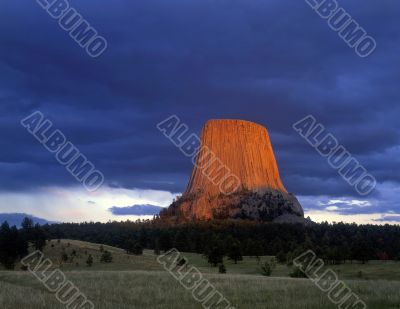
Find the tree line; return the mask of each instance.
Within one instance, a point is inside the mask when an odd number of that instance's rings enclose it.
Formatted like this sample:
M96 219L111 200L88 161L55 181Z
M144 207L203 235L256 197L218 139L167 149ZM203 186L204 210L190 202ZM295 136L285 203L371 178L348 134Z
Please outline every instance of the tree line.
M213 250L218 250L225 256L243 255L250 256L276 256L279 262L288 262L306 250L311 249L328 264L337 264L356 261L364 263L370 260L400 260L400 226L392 225L363 225L339 223L330 224L326 222L319 224L315 223L310 225L265 223L253 221L236 220L195 221L186 223L172 224L156 217L155 219L134 222L82 223L77 224L69 223L43 226L49 238L67 238L105 244L122 248L129 251L132 247L152 249L156 251L166 251L174 247L182 252L192 252L204 254Z
M293 259L305 251L311 249L328 264L334 264L358 262L365 263L371 260L400 260L400 225L363 225L339 223L315 223L310 225L265 223L253 221L234 220L195 221L186 223L172 224L157 217L152 220L144 220L120 222L96 223L92 222L78 223L47 224L42 226L34 225L31 219L25 218L20 229L9 226L7 222L3 223L0 228L0 262L6 269L14 269L16 261L28 253L29 248L42 250L46 243L46 239L72 239L113 246L125 249L129 254L142 254L143 248L152 249L156 254L175 248L182 252L192 252L202 254L206 257L211 265L217 266L225 255L236 263L241 260L243 256L275 256L278 262L290 264Z
M34 225L33 221L29 218L25 218L22 223L20 230L15 226L10 227L8 223L4 222L0 227L0 264L6 269L14 269L17 261L28 254L29 246L37 250L42 250L46 243L47 236L45 230L38 224Z

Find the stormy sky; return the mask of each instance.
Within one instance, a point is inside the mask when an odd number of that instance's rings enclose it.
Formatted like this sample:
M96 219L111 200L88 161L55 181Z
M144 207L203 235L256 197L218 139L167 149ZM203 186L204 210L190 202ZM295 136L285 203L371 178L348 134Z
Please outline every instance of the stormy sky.
M400 223L399 183L400 147L400 108L399 101L400 67L399 2L394 0L368 1L337 1L377 41L377 48L370 57L360 58L305 1L281 0L222 0L162 1L156 0L72 1L68 2L108 41L108 49L99 58L91 58L36 1L18 1L4 0L0 4L0 212L22 212L57 221L127 219L107 211L113 206L126 207L137 204L168 205L174 197L185 189L192 168L191 161L157 130L156 124L175 113L195 133L199 133L203 124L212 118L237 118L256 122L266 126L270 134L283 181L287 189L298 196L308 216L317 221L323 220L368 223ZM311 113L377 179L378 185L369 197L361 196L303 139L292 128L292 124ZM34 111L41 111L105 176L105 183L99 192L89 193L19 122Z

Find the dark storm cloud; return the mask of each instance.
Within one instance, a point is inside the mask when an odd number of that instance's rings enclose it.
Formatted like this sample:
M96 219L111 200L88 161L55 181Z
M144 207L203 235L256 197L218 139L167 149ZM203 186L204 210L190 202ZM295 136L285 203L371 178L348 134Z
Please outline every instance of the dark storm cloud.
M156 130L156 123L175 113L195 132L199 132L203 123L210 118L239 118L259 122L267 127L271 135L283 179L288 190L303 195L357 195L354 191L292 128L292 124L308 114L313 114L381 183L385 181L400 182L399 163L400 113L398 87L400 81L398 19L400 4L390 0L373 3L358 0L340 3L377 41L379 47L372 56L361 60L303 1L136 1L71 1L80 12L109 42L109 49L99 59L91 59L34 1L6 2L0 4L0 122L0 186L2 190L24 190L43 185L75 185L75 181L33 137L18 122L33 111L40 110L105 174L107 184L115 187L164 189L176 192L184 189L191 170L191 162Z

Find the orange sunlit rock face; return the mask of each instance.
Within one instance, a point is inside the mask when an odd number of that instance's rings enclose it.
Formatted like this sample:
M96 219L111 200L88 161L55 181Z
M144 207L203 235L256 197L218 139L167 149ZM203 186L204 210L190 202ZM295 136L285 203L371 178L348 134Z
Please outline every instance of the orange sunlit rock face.
M192 174L188 187L185 194L191 194L201 190L210 195L215 195L221 193L220 182L216 181L209 181L214 177L220 176L217 171L218 167L224 171L227 171L219 166L223 165L230 169L231 174L237 176L240 181L240 189L252 190L263 188L271 188L286 192L279 175L279 172L274 154L267 130L262 126L251 122L240 120L211 120L206 123L203 129L201 137L201 143L202 147L196 162L197 162ZM208 167L201 168L210 156L208 149L218 158ZM214 172L211 176L207 176L208 169Z
M188 186L183 196L161 215L173 216L183 219L199 219L228 218L243 215L259 219L272 208L275 215L268 214L269 219L288 212L283 210L279 211L278 207L282 204L282 208L292 209L294 214L298 216L304 216L300 205L295 197L287 192L281 181L278 168L268 133L265 127L248 121L238 120L210 120L204 126L201 136L201 145Z

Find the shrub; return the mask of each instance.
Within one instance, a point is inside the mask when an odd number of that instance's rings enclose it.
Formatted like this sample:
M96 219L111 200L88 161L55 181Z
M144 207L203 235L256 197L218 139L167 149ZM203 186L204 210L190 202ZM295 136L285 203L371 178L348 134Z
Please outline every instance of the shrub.
M219 273L224 274L226 273L226 266L225 268L224 264L220 264L219 267Z
M126 250L127 254L142 255L143 253L143 248L140 244L139 242L135 242L131 240L129 240L125 245Z
M109 251L105 250L101 256L100 261L102 263L111 263L113 259L112 255Z
M271 276L273 270L275 269L276 265L276 260L277 259L273 258L264 262L264 263L261 267L262 275L267 276Z
M68 256L66 252L62 252L61 256L61 260L64 262L67 262L68 260Z
M290 277L295 278L307 278L306 274L298 267L296 265L292 270L291 274L290 272Z
M87 266L90 267L93 265L93 258L91 254L90 254L87 259L86 262Z

